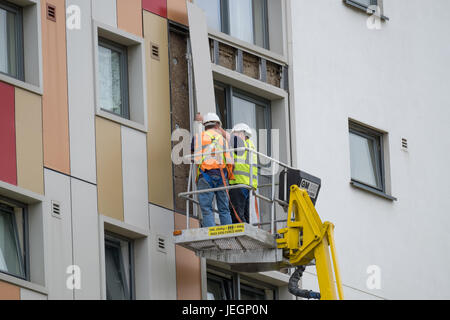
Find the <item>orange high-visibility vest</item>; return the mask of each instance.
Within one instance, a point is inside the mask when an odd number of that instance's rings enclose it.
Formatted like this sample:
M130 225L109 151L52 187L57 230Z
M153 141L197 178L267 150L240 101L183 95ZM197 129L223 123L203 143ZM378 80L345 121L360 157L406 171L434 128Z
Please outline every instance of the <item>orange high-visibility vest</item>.
M198 138L195 139L195 148L194 152L196 155L195 162L199 167L203 171L215 169L223 169L228 166L233 164L233 159L229 152L222 152L228 149L228 142L224 139L222 135L213 129L211 129L206 131L202 132L201 139L201 146ZM198 170L197 177L199 176L201 170Z

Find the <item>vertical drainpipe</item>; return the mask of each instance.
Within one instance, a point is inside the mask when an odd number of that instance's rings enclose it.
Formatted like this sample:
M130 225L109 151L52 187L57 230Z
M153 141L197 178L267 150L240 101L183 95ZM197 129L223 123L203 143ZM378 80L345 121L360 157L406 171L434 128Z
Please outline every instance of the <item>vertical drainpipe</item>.
M187 45L186 52L186 56L188 67L188 81L189 103L189 131L192 135L193 126L194 114L193 116L194 111L193 98L192 63L192 59L190 42L190 38L188 38L186 44ZM189 219L190 205L189 201L186 201L186 229L189 229ZM189 176L188 187L189 190L189 186L194 187L191 183L191 174L192 170L190 170Z
M292 128L297 127L292 124L295 120L296 111L292 109L295 108L294 91L293 66L294 63L292 55L293 51L292 41L292 31L291 0L285 0L285 25L287 46L286 47L287 50L286 55L288 59L289 72L288 73L288 88L284 88L288 91L288 107L289 119L291 119L289 125L289 136L290 158L290 163L291 167L299 168L299 161L295 146L297 138L295 135L295 130L293 133Z

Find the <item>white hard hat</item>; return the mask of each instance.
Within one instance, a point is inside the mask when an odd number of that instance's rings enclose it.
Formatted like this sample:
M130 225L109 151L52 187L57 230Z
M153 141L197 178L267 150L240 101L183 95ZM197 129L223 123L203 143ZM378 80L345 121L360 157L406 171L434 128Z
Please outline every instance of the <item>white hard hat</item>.
M205 115L203 119L203 125L207 126L208 125L212 125L216 123L219 123L221 127L222 123L220 119L217 114L213 113L209 113Z
M252 137L252 132L250 128L247 124L243 123L238 123L240 124L236 124L232 130L233 134L235 132L245 132L245 135L250 138Z

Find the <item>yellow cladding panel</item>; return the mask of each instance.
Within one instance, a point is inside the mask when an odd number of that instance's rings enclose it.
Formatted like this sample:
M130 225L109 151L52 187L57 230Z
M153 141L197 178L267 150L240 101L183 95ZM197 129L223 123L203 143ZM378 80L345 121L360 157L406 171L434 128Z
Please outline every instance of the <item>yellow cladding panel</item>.
M173 192L171 152L171 133L170 100L169 73L167 20L149 12L143 11L144 23L144 37L145 41L147 62L146 67L148 103L148 121L149 131L147 140L148 152L148 165L149 199L150 202L173 210ZM151 57L151 44L155 44L159 46L159 61Z
M15 113L16 135L17 165L18 186L36 193L44 194L43 161L42 119L42 101L40 96L18 88L15 88Z
M98 209L100 214L122 221L124 221L123 196L122 162L121 145L121 129L120 125L97 116L96 121L96 144L97 166L98 202Z

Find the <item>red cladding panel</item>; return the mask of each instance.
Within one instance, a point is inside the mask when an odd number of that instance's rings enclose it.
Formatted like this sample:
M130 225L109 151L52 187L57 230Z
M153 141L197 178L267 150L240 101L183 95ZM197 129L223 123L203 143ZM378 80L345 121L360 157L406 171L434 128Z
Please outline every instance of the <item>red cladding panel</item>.
M143 9L151 12L161 16L167 18L167 0L142 0L142 7Z
M13 86L0 82L0 180L12 184L17 185L16 143L15 134L15 90Z

